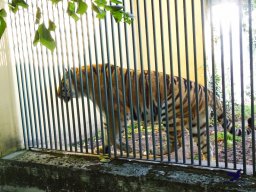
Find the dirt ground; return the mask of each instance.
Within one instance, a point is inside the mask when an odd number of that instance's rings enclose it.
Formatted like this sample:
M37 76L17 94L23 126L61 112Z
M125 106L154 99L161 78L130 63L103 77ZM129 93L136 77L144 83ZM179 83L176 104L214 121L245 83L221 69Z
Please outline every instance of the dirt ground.
M244 141L242 139L242 137L236 136L236 140L234 143L232 138L227 140L226 145L223 139L223 130L221 127L217 127L217 132L214 131L214 127L210 127L209 132L210 142L212 146L213 155L213 159L223 162L227 159L227 163L235 163L242 164L245 160L247 165L253 165L253 155L256 156L252 152L253 143L252 139L252 135L247 135ZM127 129L127 135L124 130L121 136L123 143L127 141L132 148L135 143L136 157L134 158L149 159L154 159L152 152L153 146L153 138L155 138L154 141L156 149L160 149L160 136L161 134L163 146L165 145L167 140L165 128L160 126L160 130L158 125L154 125L154 132L152 132L152 128L150 127L147 128L147 135L145 129L142 125L140 129L135 124L133 132L130 125ZM184 130L184 138L185 150L183 153L183 148L177 149L178 160L183 160L183 154L185 154L187 160L191 159L190 138L188 131ZM193 141L193 156L194 160L198 160L198 148L197 144ZM97 143L94 137L93 143L93 147L95 152L97 152L96 148L97 144L100 146L102 143L100 136ZM175 160L175 154L174 151L171 155L171 159ZM149 155L147 158L146 143L148 143L148 151ZM87 145L90 150L91 147L91 143L89 140ZM164 155L163 160L167 159L168 155ZM125 152L121 153L125 157L127 156ZM133 158L133 152L128 155ZM215 133L217 137L217 141L215 143ZM120 155L120 150L117 150L117 154ZM227 155L225 159L225 152L225 151L227 151ZM245 146L243 151L243 142L244 142ZM155 157L159 159L158 155ZM112 153L114 153L113 150L112 146ZM243 157L245 153L245 159ZM141 158L140 153L142 156Z

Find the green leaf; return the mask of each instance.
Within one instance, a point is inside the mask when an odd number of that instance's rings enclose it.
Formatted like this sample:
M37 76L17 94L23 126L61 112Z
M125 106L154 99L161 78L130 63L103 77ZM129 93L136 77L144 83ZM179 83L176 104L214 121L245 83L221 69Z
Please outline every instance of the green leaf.
M59 3L59 2L63 0L51 0L52 3L55 4Z
M49 19L49 23L48 30L51 31L55 31L56 27L55 23Z
M10 8L12 12L16 13L17 12L19 7L26 8L28 8L28 4L23 0L12 0L12 2L8 3L9 7Z
M53 38L52 37L50 32L46 27L44 23L43 22L40 26L39 24L38 30L36 32L35 37L33 42L35 46L38 42L39 42L46 47L52 51L54 51L54 50L56 46L56 44Z
M131 24L134 19L134 15L129 13L124 13L123 18L125 23Z
M36 46L39 41L39 36L38 29L35 34L34 40L33 41L33 45Z
M102 10L101 12L96 15L96 17L100 19L104 19L106 15L106 12Z
M0 12L0 16L2 17L6 17L7 15L6 11L4 10L6 9L1 9Z
M100 19L101 19L105 18L106 14L106 11L105 11L101 9L93 3L92 6L92 10L96 12L97 13L96 17Z
M69 1L67 11L68 15L72 17L75 21L78 21L79 19L78 15L75 13L75 9L76 7L74 2Z
M41 9L38 7L37 6L36 19L35 23L38 24L39 24L42 16Z
M28 4L23 0L15 0L17 5L23 7L24 8L28 8Z
M112 2L116 4L123 4L123 2L118 0L109 0Z
M113 12L117 11L121 11L124 7L119 5L109 5L104 8L107 10Z
M100 8L93 3L92 4L92 10L96 12L97 13L101 12L100 11Z
M13 13L16 13L18 10L18 6L12 3L8 3L8 5L10 9Z
M71 14L75 13L75 3L70 1L69 0L68 5L67 11L70 15Z
M87 9L88 9L88 5L82 0L79 0L78 5L78 7L76 13L81 15L86 13Z
M94 3L96 3L98 7L105 7L107 5L107 1L105 0L95 0Z
M123 12L119 11L114 11L116 12L111 12L111 13L114 18L116 22L120 22L122 20L123 16Z
M6 28L6 23L3 17L1 15L0 20L0 38L1 38Z
M78 15L74 13L74 14L69 15L76 21L80 20L79 19L79 16Z

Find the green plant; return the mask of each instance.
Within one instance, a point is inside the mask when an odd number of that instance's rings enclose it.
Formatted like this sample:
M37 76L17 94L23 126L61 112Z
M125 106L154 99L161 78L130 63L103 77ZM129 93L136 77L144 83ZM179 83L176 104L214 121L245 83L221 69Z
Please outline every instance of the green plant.
M217 135L217 141L224 141L224 132L222 131L220 132L218 132ZM227 132L226 137L226 138L228 142L233 142L233 135L231 133ZM235 137L235 141L240 142L241 142L241 137ZM210 136L214 139L215 136L214 135Z
M96 13L96 17L100 19L104 19L106 17L106 13L109 12L117 23L118 22L122 21L129 24L133 21L133 15L129 13L124 11L123 1L117 0L93 0L91 3L91 9ZM49 23L47 28L45 22L42 18L44 12L41 8L44 6L42 4L40 8L38 5L35 17L35 24L38 25L35 34L33 43L35 47L38 42L53 52L56 46L56 42L50 33L55 30L56 26L53 20L49 19L48 23ZM61 2L67 1L66 11L68 15L76 21L78 21L87 11L88 7L87 0L47 0L47 4L51 4L55 5ZM23 0L11 0L8 4L11 11L15 13L20 9L28 9L29 7L28 3ZM0 9L0 38L1 38L7 26L5 20L7 13L4 9ZM35 13L30 10L29 12Z

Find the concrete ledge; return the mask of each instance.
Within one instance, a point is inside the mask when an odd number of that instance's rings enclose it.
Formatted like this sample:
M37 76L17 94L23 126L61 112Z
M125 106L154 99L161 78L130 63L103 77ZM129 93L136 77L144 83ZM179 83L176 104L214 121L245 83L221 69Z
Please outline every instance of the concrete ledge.
M36 192L47 191L60 191L91 192L100 191L105 192L118 191L135 191L144 192L166 191L170 192L201 191L217 192L222 191L239 191L243 192L252 191L256 191L256 177L242 175L240 179L234 182L230 182L226 172L222 171L205 170L192 168L186 168L178 166L162 165L150 163L137 162L125 160L113 160L109 162L102 163L98 157L66 155L64 154L52 154L27 151L19 154L10 156L4 159L0 159L0 191L24 191L24 189Z

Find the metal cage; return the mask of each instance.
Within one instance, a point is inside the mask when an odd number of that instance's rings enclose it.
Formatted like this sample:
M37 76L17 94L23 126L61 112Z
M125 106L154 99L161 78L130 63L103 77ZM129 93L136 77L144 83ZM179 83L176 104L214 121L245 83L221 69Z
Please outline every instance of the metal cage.
M35 148L91 154L100 154L100 146L107 145L103 141L103 136L111 137L109 123L114 118L119 119L118 128L112 130L119 130L118 138L126 144L125 149L130 143L133 153L127 153L117 148L115 141L108 155L117 158L126 158L169 163L229 169L242 169L246 173L256 173L255 150L254 115L255 51L255 2L242 0L231 1L225 0L198 0L194 1L162 0L142 1L144 0L123 0L124 9L135 16L133 24L118 23L108 14L104 20L99 20L91 10L77 22L73 21L65 12L67 1L52 5L43 1L26 1L29 5L29 10L20 10L15 14L11 14L9 21L11 26L10 35L15 64L20 103L20 111L23 129L24 146L27 150ZM208 151L212 142L215 161L208 158L204 160L201 154L200 145L196 146L192 138L192 122L191 108L187 107L190 115L187 132L181 120L182 134L182 142L179 150L175 141L174 152L170 153L170 137L168 133L168 128L163 128L161 120L161 105L169 99L175 100L177 98L167 98L167 76L174 83L173 76L177 76L181 82L183 78L204 86L205 90L212 90L214 96L222 101L225 118L229 116L234 126L242 129L242 135L229 134L227 130L219 130L217 119L216 110L204 106L206 117L206 134ZM37 6L41 7L44 14L44 21L54 20L57 25L54 35L57 45L56 51L52 52L41 46L33 46L33 38L35 29L34 18ZM85 78L85 86L93 89L82 89L82 98L77 97L66 103L56 97L56 90L65 72L67 68L68 74L65 78L74 81L77 94L77 80ZM95 63L97 71L101 63L106 65L100 74L103 81L93 82L92 71L81 72L82 66L91 66ZM133 76L135 80L131 80L129 72L128 77L116 70L116 66L130 70L137 71L148 70L148 79ZM161 149L164 145L168 145L168 153L158 156L155 152L157 147ZM101 88L105 90L104 94L100 95L99 106L95 102L95 91ZM250 136L246 136L247 124L246 119L252 117L251 125L252 131ZM156 71L155 85L153 93L150 71ZM149 112L148 119L139 114L135 119L133 111ZM136 100L136 106L132 103L131 98L136 95L141 91L143 97ZM198 89L196 86L195 96L198 113L200 107ZM179 91L180 107L181 114L187 113L182 106L182 91ZM70 70L71 66L81 70L78 76ZM114 86L122 87L122 93L116 95ZM108 128L104 136L103 118L105 118ZM114 116L113 105L118 105L118 115ZM185 88L190 92L190 87L180 83L180 90ZM163 82L159 82L158 72L164 75ZM129 113L131 124L128 124L126 117ZM170 110L175 111L174 104L171 110L166 108L165 115ZM200 127L198 127L198 139L200 144ZM158 116L158 121L154 123L154 116ZM103 109L110 112L103 115ZM198 115L197 124L200 125L200 119ZM114 75L114 82L109 77ZM147 80L149 87L144 87ZM162 93L165 100L160 100ZM149 96L149 104L145 102ZM177 131L174 136L177 141ZM127 85L130 89L123 89ZM129 105L129 109L122 107ZM87 1L90 7L91 1ZM206 105L208 99L206 95Z

